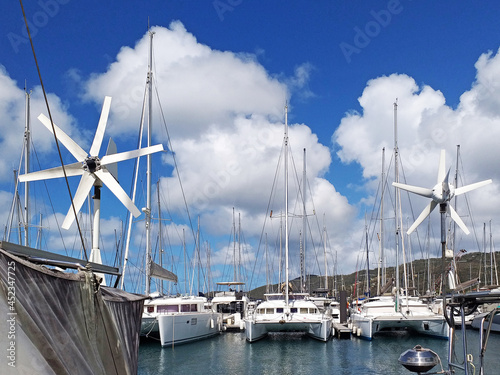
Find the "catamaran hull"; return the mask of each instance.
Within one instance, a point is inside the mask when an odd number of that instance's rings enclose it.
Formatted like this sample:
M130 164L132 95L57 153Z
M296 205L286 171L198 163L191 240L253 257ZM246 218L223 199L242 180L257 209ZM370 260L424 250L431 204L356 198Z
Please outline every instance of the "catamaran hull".
M449 339L449 328L444 318L437 318L433 316L426 318L415 319L401 316L400 318L394 317L362 317L352 316L352 328L353 334L361 338L371 340L373 336L379 333L395 331L402 331L406 330L415 332L419 334L444 339Z
M158 322L156 318L157 317L144 317L143 315L141 322L141 330L140 334L141 336L150 337L150 336L158 338L159 337L159 333Z
M473 319L471 324L472 328L479 329L481 329L481 323L484 318L485 320L484 327L484 328L488 327L489 322L488 319L485 319L491 313L483 313L478 315ZM498 314L493 317L493 321L491 325L491 331L496 332L500 332L500 314L499 316Z
M267 336L269 332L302 332L315 339L326 342L331 338L332 326L330 319L319 322L295 322L291 321L285 322L281 322L277 321L273 322L256 322L252 320L245 320L246 341L251 342L255 342Z
M245 326L244 321L240 313L237 313L233 314L223 314L223 325L225 330L232 331L241 331L245 329Z
M160 341L162 346L178 345L204 339L218 335L221 331L221 318L220 314L213 312L203 312L201 313L185 313L160 315L157 317Z

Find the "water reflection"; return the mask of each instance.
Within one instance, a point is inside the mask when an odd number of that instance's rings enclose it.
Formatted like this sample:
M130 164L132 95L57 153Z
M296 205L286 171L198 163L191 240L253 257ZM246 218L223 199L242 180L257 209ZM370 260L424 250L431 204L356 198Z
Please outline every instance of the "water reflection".
M398 363L399 356L406 350L418 345L431 349L441 357L443 366L447 367L447 341L408 334L398 334L387 336L380 336L371 341L361 340L353 337L349 340L333 339L326 343L320 342L303 335L272 334L267 338L251 344L246 342L244 333L226 332L215 338L170 348L161 348L158 342L141 342L138 375L184 373L189 375L202 374L264 374L268 375L299 374L379 374L390 375L411 374ZM500 367L500 334L490 336L486 359L486 374L497 374ZM468 352L472 354L477 367L479 362L478 331L468 330L469 341ZM462 336L458 330L458 340ZM433 371L440 371L436 366Z

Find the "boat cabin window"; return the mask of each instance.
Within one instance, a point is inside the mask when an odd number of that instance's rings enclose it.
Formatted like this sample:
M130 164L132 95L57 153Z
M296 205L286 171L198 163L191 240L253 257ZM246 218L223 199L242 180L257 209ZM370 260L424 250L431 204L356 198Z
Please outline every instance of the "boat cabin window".
M266 314L274 314L274 308L267 308L266 310Z
M284 311L284 309L282 308L277 308L276 311L278 313L283 313Z
M300 308L300 313L303 314L308 314L309 312L308 313L308 308Z
M197 304L182 304L181 307L181 312L196 312L198 311Z
M229 303L220 303L216 305L216 309L218 313L232 314L238 312L243 312L245 309L244 303L242 301L234 302L236 301L232 301Z
M154 306L148 306L146 307L145 308L146 312L149 313L153 313L154 311Z
M158 305L157 308L157 312L161 314L179 312L179 306L177 305Z
M297 313L297 308L291 308L290 311L291 309L291 313Z

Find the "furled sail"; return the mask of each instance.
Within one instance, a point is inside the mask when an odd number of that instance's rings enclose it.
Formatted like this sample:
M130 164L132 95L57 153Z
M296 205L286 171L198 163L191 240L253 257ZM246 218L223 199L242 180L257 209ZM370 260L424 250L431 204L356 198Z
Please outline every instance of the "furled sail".
M151 262L151 277L154 277L177 283L178 279L176 275L173 273L165 269L159 265L153 262Z

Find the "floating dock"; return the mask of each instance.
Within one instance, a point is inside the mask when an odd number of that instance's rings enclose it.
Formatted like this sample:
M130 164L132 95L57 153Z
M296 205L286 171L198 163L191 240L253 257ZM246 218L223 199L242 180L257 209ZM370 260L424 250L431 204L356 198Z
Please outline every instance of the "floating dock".
M333 324L333 334L336 338L341 339L350 339L351 335L351 331L347 326L346 324L334 323Z

